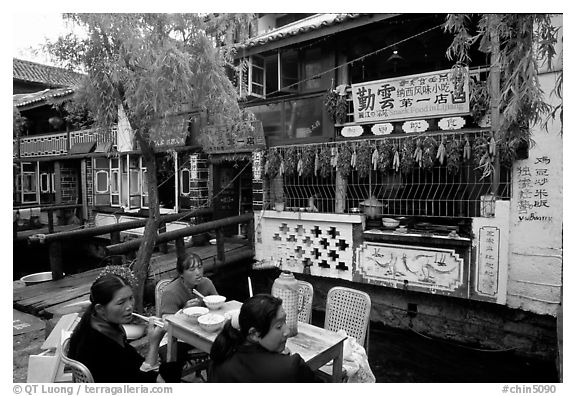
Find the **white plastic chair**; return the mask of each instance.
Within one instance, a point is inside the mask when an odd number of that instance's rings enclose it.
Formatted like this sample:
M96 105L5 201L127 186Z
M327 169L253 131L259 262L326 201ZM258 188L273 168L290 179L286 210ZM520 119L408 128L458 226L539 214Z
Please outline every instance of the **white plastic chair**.
M310 323L311 319L313 296L313 286L309 282L298 280L299 292L299 304L298 321L305 323Z
M326 310L324 328L329 330L336 331L343 329L350 336L355 337L358 344L363 345L368 353L369 330L371 303L370 296L365 292L354 289L338 286L330 289L327 295Z

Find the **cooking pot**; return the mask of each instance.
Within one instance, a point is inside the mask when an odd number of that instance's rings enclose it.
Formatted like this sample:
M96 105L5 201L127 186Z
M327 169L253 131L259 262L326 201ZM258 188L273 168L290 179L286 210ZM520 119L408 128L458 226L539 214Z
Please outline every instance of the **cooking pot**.
M362 211L369 219L373 219L382 214L382 209L384 204L379 201L373 196L368 199L359 203Z

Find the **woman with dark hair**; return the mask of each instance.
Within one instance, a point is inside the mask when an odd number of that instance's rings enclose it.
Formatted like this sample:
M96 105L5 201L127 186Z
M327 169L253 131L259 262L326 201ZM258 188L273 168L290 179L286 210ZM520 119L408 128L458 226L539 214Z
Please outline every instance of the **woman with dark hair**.
M193 306L201 306L205 304L194 294L193 289L205 296L218 294L214 285L210 279L203 276L203 266L202 259L196 254L193 253L178 259L176 265L177 275L175 279L167 285L162 294L160 309L160 314L163 319L167 315L174 314L181 309ZM177 347L177 355L176 359L182 367L186 363L189 351L193 350L191 346L182 342L178 342ZM162 361L166 361L167 351L167 339L165 336L161 341L159 351Z
M300 355L296 354L291 355L283 353L289 333L286 323L286 314L282 306L282 300L267 294L258 294L246 301L242 306L236 323L235 319L228 320L214 342L211 349L211 363L208 374L208 382L315 382L314 372L308 367Z
M83 363L90 371L96 382L150 382L179 381L180 375L177 367L173 364L167 364L160 367L161 376L155 371L145 371L144 358L128 343L125 331L122 325L131 322L134 303L133 292L126 280L116 274L106 274L101 276L92 284L90 292L90 305L71 336L68 356ZM157 359L152 359L157 353L157 346L162 334L161 329L149 326L148 336L150 344L148 357L152 362Z

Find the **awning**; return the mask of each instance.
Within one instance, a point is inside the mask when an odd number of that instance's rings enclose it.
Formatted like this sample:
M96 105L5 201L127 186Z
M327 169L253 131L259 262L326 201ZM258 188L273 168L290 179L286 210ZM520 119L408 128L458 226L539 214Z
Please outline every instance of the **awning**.
M68 154L84 154L89 153L93 151L96 145L96 142L86 142L84 143L77 143L73 146L72 146L68 152Z

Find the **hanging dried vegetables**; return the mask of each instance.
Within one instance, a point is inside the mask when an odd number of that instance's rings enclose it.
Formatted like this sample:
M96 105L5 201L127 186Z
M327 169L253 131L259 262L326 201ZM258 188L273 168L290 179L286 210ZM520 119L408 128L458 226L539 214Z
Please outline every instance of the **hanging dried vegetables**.
M411 172L413 168L414 164L414 160L413 155L416 146L414 140L410 138L405 138L401 144L400 161L400 168L402 173L406 174Z
M392 143L390 139L384 139L380 141L378 149L379 155L378 170L384 172L390 169L392 163L394 152L394 148Z
M463 151L463 147L464 143L461 139L455 139L448 143L446 151L447 153L447 169L449 173L454 174L458 173L462 164Z
M351 163L352 151L349 145L347 143L339 145L338 150L339 153L336 168L340 173L342 177L346 178L349 176L351 169Z
M282 159L280 154L277 149L269 149L266 154L265 173L271 178L275 177L279 172L280 166Z
M297 164L298 162L297 151L295 147L288 146L284 151L283 159L284 163L284 174L288 176L294 175L297 170Z
M360 142L357 148L356 167L359 177L366 177L369 175L371 163L371 157L373 148L368 140L363 140L365 141Z
M422 154L423 152L421 139L417 139L415 146L415 149L413 154L413 158L416 166L416 165L421 168L422 166Z
M301 176L307 177L311 175L314 169L314 164L316 156L316 148L313 146L305 146L301 151L300 155L301 163L302 167Z
M394 151L392 163L392 169L396 172L398 172L400 165L400 144L401 143L398 142L394 143Z
M423 140L422 147L422 167L427 170L432 170L434 163L436 155L437 147L438 145L436 140L432 136L428 136Z
M332 167L331 162L331 148L326 145L322 145L320 149L318 156L319 168L319 175L324 178L329 176L331 172Z
M468 136L466 136L463 150L463 161L467 161L471 159L471 145Z
M491 156L490 152L496 148L491 145L489 138L481 135L477 137L474 141L473 154L475 166L475 169L481 170L482 174L481 179L488 177L493 173L494 169L492 162L493 160Z
M440 165L443 165L445 160L446 154L446 137L442 135L441 140L441 141L438 147L436 157Z

